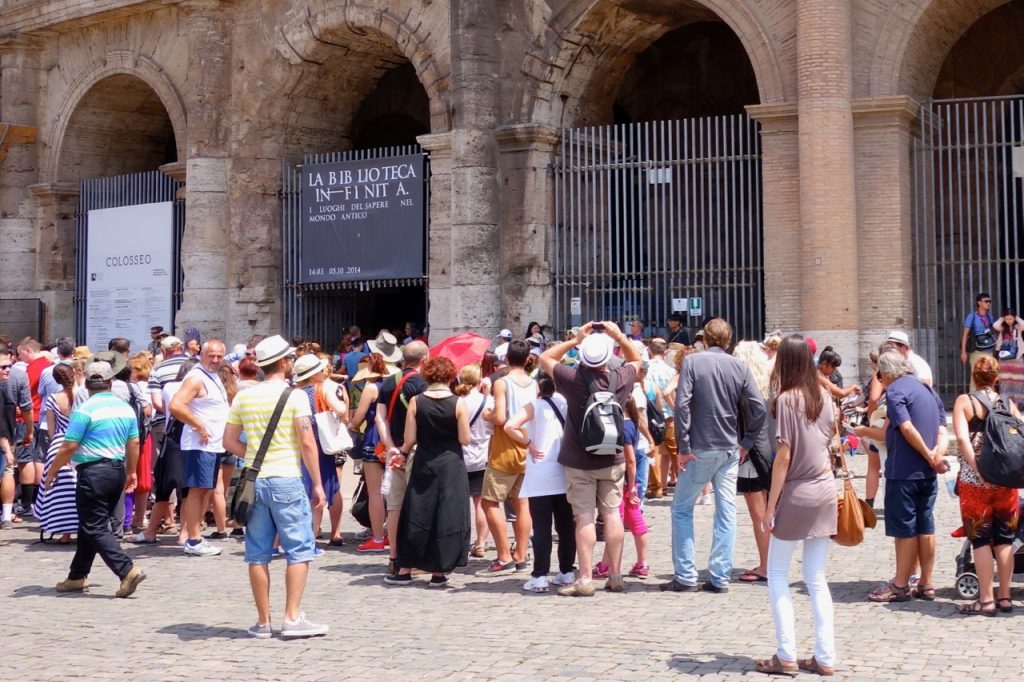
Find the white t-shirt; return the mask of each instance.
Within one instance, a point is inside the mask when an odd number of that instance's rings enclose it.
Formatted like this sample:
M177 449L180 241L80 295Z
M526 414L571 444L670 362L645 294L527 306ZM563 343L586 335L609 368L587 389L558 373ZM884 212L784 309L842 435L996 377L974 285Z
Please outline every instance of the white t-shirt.
M635 383L633 387L632 394L633 399L638 411L638 416L642 423L646 423L647 396L641 383ZM646 454L651 448L649 441L645 437L638 424L637 430L638 440L637 449Z
M467 472L481 471L486 468L490 440L493 433L493 425L484 419L482 412L493 408L493 398L474 391L460 398L464 405L469 420L472 439L469 444L463 446L464 459ZM480 410L482 404L484 409Z
M914 367L916 377L923 383L932 386L934 383L932 370L926 360L911 350L908 355L908 359Z
M563 494L566 492L565 468L557 462L562 439L563 429L562 423L552 410L551 405L541 397L533 401L534 418L526 425L528 437L531 441L533 449L545 454L539 462L535 460L528 450L526 457L526 470L520 493L524 498ZM567 413L566 400L556 392L551 398L564 420Z

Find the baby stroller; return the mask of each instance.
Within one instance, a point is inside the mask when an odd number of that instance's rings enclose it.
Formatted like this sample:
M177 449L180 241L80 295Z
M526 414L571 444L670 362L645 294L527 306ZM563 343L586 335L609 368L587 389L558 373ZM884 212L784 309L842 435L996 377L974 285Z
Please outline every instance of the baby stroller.
M958 596L967 600L977 599L980 589L979 580L976 574L971 541L965 538L961 549L956 558L956 576L955 585ZM1014 559L1014 574L1024 574L1024 522L1018 525L1016 540L1013 545ZM1024 500L1020 505L1024 514Z

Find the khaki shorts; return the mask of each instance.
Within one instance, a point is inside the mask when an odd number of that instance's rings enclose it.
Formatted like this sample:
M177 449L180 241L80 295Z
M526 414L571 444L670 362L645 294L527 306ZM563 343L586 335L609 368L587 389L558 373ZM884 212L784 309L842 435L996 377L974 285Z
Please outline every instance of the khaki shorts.
M669 416L666 420L665 436L661 447L665 448L665 454L675 455L677 450L677 444L675 436L674 418Z
M567 498L576 516L593 514L595 507L602 512L618 511L623 498L623 490L625 475L625 463L592 470L565 467L567 490Z
M413 458L416 452L413 452L407 459L406 467L392 469L390 488L385 500L386 505L387 512L400 511L403 505L404 497L408 484L408 473L411 469Z
M481 495L482 499L497 503L501 503L510 498L518 498L523 480L524 474L511 473L500 471L488 466L485 470Z

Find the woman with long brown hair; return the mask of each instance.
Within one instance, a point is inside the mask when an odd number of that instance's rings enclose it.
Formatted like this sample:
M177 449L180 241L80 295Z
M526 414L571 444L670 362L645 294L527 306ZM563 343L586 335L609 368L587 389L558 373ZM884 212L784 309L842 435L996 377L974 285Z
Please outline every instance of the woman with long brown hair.
M69 464L60 469L52 487L41 486L33 511L40 524L40 536L48 532L51 536L60 533L59 544L72 544L71 534L78 529L78 516L75 500L77 480L77 473ZM71 366L64 364L54 365L53 377L61 390L47 396L45 408L48 431L51 436L43 476L45 481L63 442L74 402L75 372Z
M777 421L777 444L766 516L771 533L768 554L768 587L777 640L777 652L769 659L756 661L757 670L769 674L794 672L801 669L824 675L833 675L835 660L833 606L825 574L831 535L836 533L837 497L829 459L829 444L833 434L834 406L819 380L812 352L802 336L790 335L780 345L771 379L771 387L776 396L771 409ZM810 659L797 660L793 604L789 583L789 570L796 546L801 540L803 544L803 577L812 605L815 629L814 655Z

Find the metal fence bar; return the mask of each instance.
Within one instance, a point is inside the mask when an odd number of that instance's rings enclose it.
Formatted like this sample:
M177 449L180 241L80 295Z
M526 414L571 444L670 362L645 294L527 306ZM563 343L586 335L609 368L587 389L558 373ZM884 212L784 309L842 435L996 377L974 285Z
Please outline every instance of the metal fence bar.
M723 315L735 325L738 338L760 338L764 331L761 185L759 127L744 114L711 118L608 126L563 131L561 156L553 166L556 181L554 244L563 245L554 263L555 326L563 329L571 324L568 303L576 295L584 299L584 319L640 317L649 323L649 333L661 330L674 298L703 297L705 312ZM698 326L704 321L695 319L689 326Z

